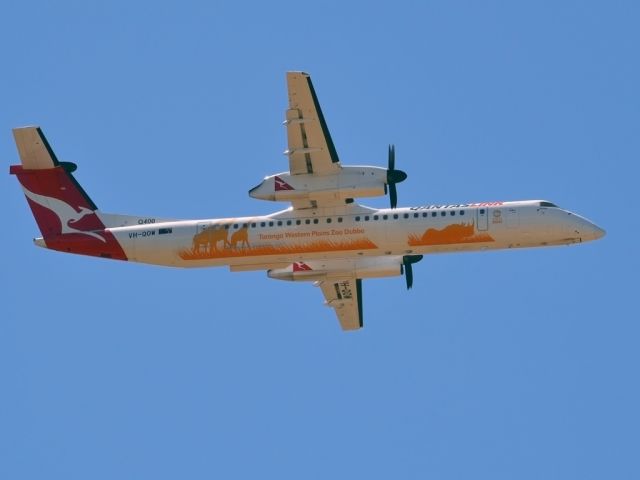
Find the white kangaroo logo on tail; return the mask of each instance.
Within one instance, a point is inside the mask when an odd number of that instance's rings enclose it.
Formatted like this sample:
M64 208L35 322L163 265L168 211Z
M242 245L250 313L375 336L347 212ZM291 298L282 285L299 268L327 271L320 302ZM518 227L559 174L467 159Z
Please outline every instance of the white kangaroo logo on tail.
M105 243L107 240L97 233L86 231L77 230L69 226L69 222L77 222L85 216L95 212L85 207L79 207L81 211L77 212L73 207L61 200L53 197L49 197L34 193L23 187L26 196L35 203L54 212L58 217L62 226L61 234L76 233L90 236L96 238Z

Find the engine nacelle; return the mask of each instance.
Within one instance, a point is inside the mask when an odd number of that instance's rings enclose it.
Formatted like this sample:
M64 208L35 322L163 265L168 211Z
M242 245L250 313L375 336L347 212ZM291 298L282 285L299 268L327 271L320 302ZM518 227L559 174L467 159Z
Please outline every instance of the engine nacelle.
M333 278L338 278L347 274L360 278L376 278L402 275L402 257L393 256L391 257L362 258L351 260L320 260L305 262L297 262L284 268L267 270L267 274L270 278L289 281L321 281Z
M387 181L387 169L377 167L361 166L344 166L337 173L328 175L304 174L292 175L286 172L266 177L261 183L249 191L249 195L254 198L272 201L328 201L340 203L352 198L383 196L386 192L385 185Z

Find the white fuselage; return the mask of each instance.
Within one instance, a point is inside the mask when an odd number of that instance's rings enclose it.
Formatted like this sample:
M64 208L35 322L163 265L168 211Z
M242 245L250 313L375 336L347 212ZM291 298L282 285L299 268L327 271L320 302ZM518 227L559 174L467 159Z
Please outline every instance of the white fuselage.
M599 239L605 232L583 217L541 201L516 201L385 209L373 209L355 204L332 208L301 210L289 209L264 216L187 221L161 221L151 217L139 219L136 225L110 228L130 261L178 267L203 267L228 265L237 270L275 268L296 262L323 259L348 259L366 257L395 256L562 245Z

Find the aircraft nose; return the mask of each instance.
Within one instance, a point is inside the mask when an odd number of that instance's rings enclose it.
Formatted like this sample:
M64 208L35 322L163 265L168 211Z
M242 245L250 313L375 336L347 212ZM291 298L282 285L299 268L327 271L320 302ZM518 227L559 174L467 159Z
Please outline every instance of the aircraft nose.
M594 224L593 225L593 239L596 240L601 238L605 236L606 235L606 231L603 229Z
M581 230L583 231L583 240L590 241L597 240L605 236L606 231L595 224L587 220L586 225L582 226Z
M577 238L580 242L585 242L597 240L601 238L606 234L605 230L601 228L592 222L585 218L570 212L568 212L570 218L574 219L565 225L568 227L567 233L569 237Z

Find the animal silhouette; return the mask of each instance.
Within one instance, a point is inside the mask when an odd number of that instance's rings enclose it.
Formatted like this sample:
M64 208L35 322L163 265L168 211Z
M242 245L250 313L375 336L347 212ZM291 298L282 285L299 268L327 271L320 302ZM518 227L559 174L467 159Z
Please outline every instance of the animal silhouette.
M496 241L488 233L482 232L475 233L474 222L468 223L450 224L441 229L430 228L426 230L422 236L413 235L409 235L408 241L409 245L415 246L422 245L437 245L467 243L474 243L491 242Z
M72 224L78 222L87 215L95 214L95 212L85 207L79 207L79 212L70 205L59 199L38 194L30 191L24 186L23 191L28 198L35 203L45 208L50 210L58 216L61 224L61 229L60 234L76 233L93 237L105 243L107 241L100 235L93 232L80 230L73 228Z
M210 253L214 250L218 250L218 242L222 241L225 248L230 247L231 246L228 240L228 230L221 226L215 227L215 226L204 229L193 237L193 251L197 253L201 252L202 247L204 246L204 253Z
M242 228L238 230L231 235L231 248L237 248L239 242L241 247L250 247L249 243L248 238L249 225L245 223Z

